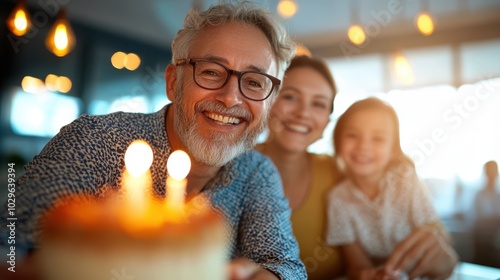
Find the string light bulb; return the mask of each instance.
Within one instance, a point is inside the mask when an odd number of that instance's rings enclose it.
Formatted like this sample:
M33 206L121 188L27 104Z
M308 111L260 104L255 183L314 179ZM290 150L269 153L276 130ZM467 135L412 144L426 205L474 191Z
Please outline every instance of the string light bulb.
M417 27L420 33L421 33L426 36L427 36L431 35L434 31L434 23L432 17L427 13L423 12L418 15L416 21Z
M298 9L298 6L296 2L292 0L280 0L277 6L277 10L280 15L284 18L289 18L293 17L296 13Z
M366 39L366 35L363 29L360 25L355 24L351 26L350 26L348 30L348 37L350 41L354 44L358 46L363 44L364 43Z
M396 76L402 84L407 85L411 85L414 81L414 76L412 68L408 60L405 56L401 54L397 54L394 59L394 67Z
M420 11L422 11L416 15L415 20L415 24L419 32L425 36L427 36L431 35L434 31L435 27L435 23L430 13L429 0L421 0L420 3L421 7Z
M135 70L139 67L141 63L141 59L140 58L137 54L133 53L129 53L127 54L123 52L119 51L113 54L111 58L111 64L117 69L121 69L125 68L131 71Z
M366 40L366 35L364 30L359 23L360 23L359 14L359 10L360 4L359 6L358 0L354 1L349 1L350 14L352 23L347 32L347 34L349 39L354 45L359 46L363 44Z
M54 54L59 57L62 57L68 54L74 47L76 43L76 39L72 29L67 19L66 18L66 14L64 10L60 10L57 19L51 28L46 38L45 43L46 47Z
M31 16L26 6L26 0L20 0L14 8L8 17L6 22L8 28L14 35L18 36L22 36L26 34L29 30L31 28L32 22Z

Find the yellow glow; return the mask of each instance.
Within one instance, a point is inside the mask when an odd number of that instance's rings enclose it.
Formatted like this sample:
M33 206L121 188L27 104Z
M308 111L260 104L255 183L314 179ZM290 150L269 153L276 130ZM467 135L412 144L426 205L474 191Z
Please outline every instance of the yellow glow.
M123 216L126 227L130 229L136 229L140 226L145 226L148 222L144 220L149 216L147 213L148 209L153 201L149 196L152 184L151 173L149 169L153 161L153 153L151 147L143 140L135 140L128 147L124 157L125 164L126 168L122 175L122 187L124 191L126 200L126 204L123 210L124 214Z
M137 177L143 174L148 170L151 165L153 161L153 153L151 147L143 140L137 140L132 142L126 151L124 159L127 170L132 176Z
M277 8L278 13L283 17L285 18L289 18L293 17L296 13L298 9L298 5L292 0L283 0L279 1Z
M191 166L191 162L189 156L184 151L180 150L175 150L169 157L167 161L167 168L169 176L178 181L182 180L186 177L190 170Z
M432 19L429 14L425 13L422 13L418 16L417 21L417 26L419 30L423 35L427 36L431 35L434 31L434 24Z
M37 78L30 76L26 76L22 79L21 84L21 86L24 91L29 93L33 93L35 94L39 93L44 89L44 85L43 81Z
M305 46L301 44L297 44L295 51L295 55L298 56L306 56L311 57L312 55L309 49L305 47Z
M27 33L31 26L31 17L27 9L26 9L24 1L21 1L13 10L10 14L7 19L7 25L9 29L14 35L18 36L22 36Z
M57 82L58 78L57 76L53 74L50 74L46 76L45 80L45 84L48 90L54 91L58 90Z
M413 83L414 79L413 71L412 70L410 65L408 61L405 56L399 55L395 57L395 68L396 76L399 78L402 83L408 85Z
M348 33L348 37L352 43L356 45L360 45L364 43L366 39L366 36L364 31L362 27L358 25L353 25L349 28Z
M68 54L74 47L76 43L75 36L69 23L65 18L64 14L62 11L59 17L50 29L45 41L46 47L54 54L59 57L62 57Z
M59 50L64 50L68 45L68 37L67 30L65 25L61 23L59 23L56 27L56 29L54 39L55 47Z
M139 66L141 62L139 56L133 53L129 53L124 59L124 64L126 69L133 71L137 69Z
M25 12L22 10L18 10L15 17L14 24L17 30L22 31L24 31L27 27L28 24L27 21Z
M121 69L125 66L124 64L126 56L126 54L120 51L114 53L111 58L111 62L114 68Z
M61 76L57 78L57 87L59 92L66 93L70 91L72 87L72 83L70 79L69 78L64 76Z

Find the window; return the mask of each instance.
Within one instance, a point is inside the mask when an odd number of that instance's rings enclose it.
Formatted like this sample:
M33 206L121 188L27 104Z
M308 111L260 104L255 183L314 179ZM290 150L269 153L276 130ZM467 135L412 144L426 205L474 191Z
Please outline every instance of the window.
M21 135L32 136L51 137L58 133L61 127L73 121L80 113L80 99L70 96L63 95L47 91L47 92L36 94L27 93L20 89L18 89L13 96L10 112L10 124L14 133Z

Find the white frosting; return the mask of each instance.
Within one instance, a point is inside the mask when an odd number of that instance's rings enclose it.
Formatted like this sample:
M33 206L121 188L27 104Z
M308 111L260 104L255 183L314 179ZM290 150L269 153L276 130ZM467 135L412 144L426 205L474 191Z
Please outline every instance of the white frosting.
M116 280L143 280L197 280L201 279L218 280L228 279L226 258L224 245L221 243L202 250L197 250L193 246L187 250L171 250L159 247L155 250L142 251L137 248L110 252L100 251L96 248L78 248L55 243L41 249L39 253L40 261L45 280L87 280L91 279Z

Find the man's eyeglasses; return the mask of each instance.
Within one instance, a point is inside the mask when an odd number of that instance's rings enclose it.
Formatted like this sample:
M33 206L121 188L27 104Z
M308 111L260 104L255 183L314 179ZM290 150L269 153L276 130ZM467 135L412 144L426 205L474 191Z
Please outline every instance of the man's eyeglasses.
M243 96L251 100L258 101L262 101L268 98L276 87L280 85L281 81L278 79L270 75L256 71L238 71L230 69L219 63L202 59L181 59L176 62L176 65L191 64L193 67L193 78L196 84L202 88L210 90L214 90L222 88L233 74L238 77L239 90Z

